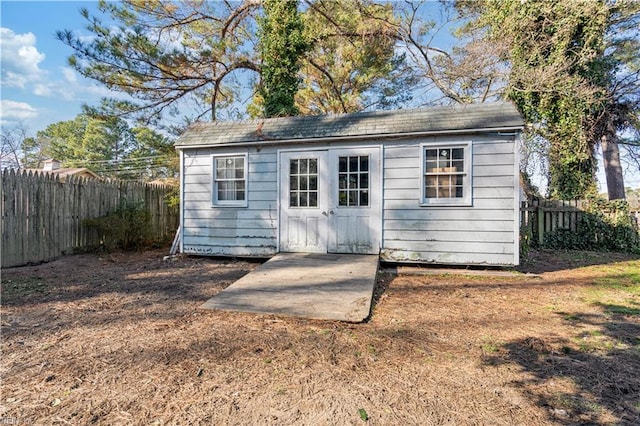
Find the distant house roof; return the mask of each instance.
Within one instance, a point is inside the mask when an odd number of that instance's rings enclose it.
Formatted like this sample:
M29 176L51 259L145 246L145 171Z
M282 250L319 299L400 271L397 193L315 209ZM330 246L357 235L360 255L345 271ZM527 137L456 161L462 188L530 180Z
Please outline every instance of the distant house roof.
M57 175L62 179L70 176L87 177L97 179L101 179L98 175L89 169L85 168L62 168L58 169L44 172Z
M89 169L87 168L62 168L60 160L52 159L45 160L43 169L24 169L28 171L40 173L45 173L59 176L60 180L65 180L71 176L82 177L94 179L101 179L98 175Z
M479 130L488 131L508 131L521 130L525 124L518 111L511 103L498 102L483 104L469 104L439 107L332 115L304 116L250 120L241 122L218 122L196 123L190 126L180 137L175 144L177 148L234 144L260 143L330 139L356 139L364 137L390 137L414 134L463 133Z

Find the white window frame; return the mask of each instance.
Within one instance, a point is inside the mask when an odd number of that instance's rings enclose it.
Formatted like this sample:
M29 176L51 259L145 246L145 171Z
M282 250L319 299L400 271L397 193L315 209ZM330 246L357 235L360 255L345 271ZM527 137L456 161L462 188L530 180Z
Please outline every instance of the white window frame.
M469 140L464 142L425 143L420 145L421 152L420 155L421 166L420 185L420 206L472 206L472 144ZM463 148L463 197L459 198L427 198L425 185L426 167L426 149L450 149L452 148Z
M248 183L249 182L248 175L248 153L226 153L224 154L215 154L211 156L212 160L212 164L211 168L212 172L211 181L211 192L212 206L217 207L248 207L248 201L249 188ZM217 163L216 159L226 158L224 159L233 158L238 158L240 157L244 159L244 187L245 195L244 200L218 200L218 184L219 180L216 179L217 173L216 167Z

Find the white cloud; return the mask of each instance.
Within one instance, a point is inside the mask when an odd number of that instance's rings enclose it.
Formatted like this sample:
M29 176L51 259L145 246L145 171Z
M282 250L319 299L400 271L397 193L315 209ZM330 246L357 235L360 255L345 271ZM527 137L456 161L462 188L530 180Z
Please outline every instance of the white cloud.
M7 119L22 120L34 118L38 116L38 111L30 105L28 103L2 99L0 102L0 120L5 123Z
M52 91L50 87L46 85L41 83L38 83L34 85L33 92L35 95L44 97L51 96L52 92Z
M68 83L77 83L77 75L75 70L71 68L67 67L63 67L62 70L63 75L65 79Z
M36 42L36 38L33 33L17 34L10 29L5 27L0 27L0 50L1 54L0 58L2 67L1 78L1 84L10 87L17 87L24 88L27 83L41 79L45 72L39 68L39 64L45 59L45 54L39 52L35 46Z

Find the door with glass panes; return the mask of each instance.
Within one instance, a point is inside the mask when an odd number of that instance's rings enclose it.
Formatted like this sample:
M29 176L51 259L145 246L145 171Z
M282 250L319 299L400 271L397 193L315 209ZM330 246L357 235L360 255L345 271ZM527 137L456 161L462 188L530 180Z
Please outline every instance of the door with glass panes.
M379 148L355 148L353 149L334 149L322 151L281 152L280 157L280 251L297 252L377 254L380 248L381 232L380 222L379 155Z

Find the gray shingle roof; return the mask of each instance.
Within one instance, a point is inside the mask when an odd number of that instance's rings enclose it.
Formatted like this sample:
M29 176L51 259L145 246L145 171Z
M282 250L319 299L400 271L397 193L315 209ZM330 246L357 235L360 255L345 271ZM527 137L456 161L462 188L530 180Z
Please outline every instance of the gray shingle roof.
M216 122L196 123L190 126L176 142L178 148L189 147L234 144L340 138L375 138L415 133L456 133L467 130L521 129L525 123L513 104L505 102L484 104L471 104L440 107L355 113L351 114L288 117L282 118L260 119L238 122Z

